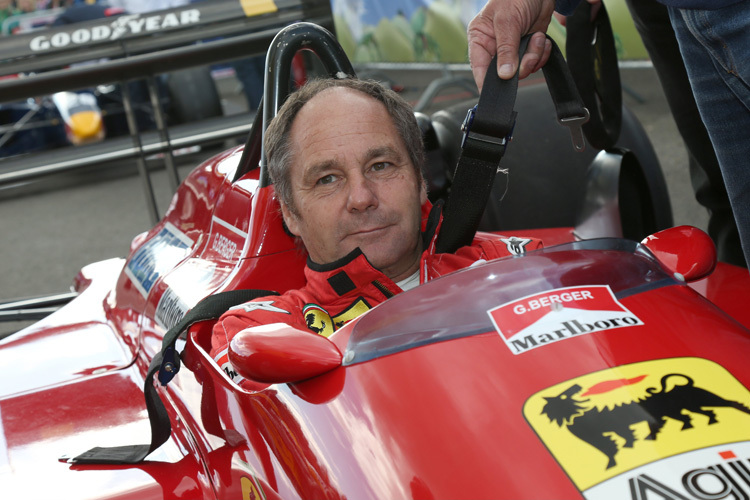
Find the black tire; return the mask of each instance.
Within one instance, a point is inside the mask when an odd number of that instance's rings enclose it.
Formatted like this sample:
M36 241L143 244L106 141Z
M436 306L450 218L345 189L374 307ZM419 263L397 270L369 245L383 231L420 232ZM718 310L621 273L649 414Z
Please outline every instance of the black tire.
M181 124L219 116L223 114L220 98L214 81L208 67L197 67L176 71L168 74L166 80L169 103L168 105L170 124Z
M631 177L640 177L640 180L633 180L643 186L648 186L648 200L644 200L641 207L647 210L645 214L644 227L653 228L648 234L674 226L671 203L664 175L653 147L644 129L636 117L627 107L623 107L623 117L622 130L617 145L633 152L638 160L641 172L635 173L630 173ZM620 207L622 212L627 209L624 205L626 197L620 194Z

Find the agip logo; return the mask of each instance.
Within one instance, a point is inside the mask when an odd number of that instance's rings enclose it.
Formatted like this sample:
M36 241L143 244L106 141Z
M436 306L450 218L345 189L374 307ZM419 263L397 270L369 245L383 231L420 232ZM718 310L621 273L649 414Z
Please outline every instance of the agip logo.
M570 478L586 498L667 499L677 500L735 498L750 499L750 392L724 368L713 362L698 358L675 358L626 365L582 376L540 391L528 399L522 410L528 422Z

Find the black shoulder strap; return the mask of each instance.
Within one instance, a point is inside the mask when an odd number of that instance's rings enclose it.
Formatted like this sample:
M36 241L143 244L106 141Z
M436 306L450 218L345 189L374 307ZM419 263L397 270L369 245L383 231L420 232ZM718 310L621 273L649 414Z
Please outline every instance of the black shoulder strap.
M500 162L511 139L517 113L514 110L518 84L518 73L510 80L501 80L496 72L489 70L486 75L478 104L469 111L462 127L464 133L461 155L457 164L450 195L446 204L444 219L435 249L439 253L455 252L458 248L470 244L475 234L486 205ZM552 52L549 60L543 69L551 96L555 104L558 121L563 125L570 127L575 149L582 151L585 144L581 127L588 119L588 112L582 102L562 54L552 39ZM521 41L519 53L521 57L525 52L531 35L527 35ZM496 56L490 64L489 68L496 67Z
M129 445L113 447L95 447L73 458L63 458L70 463L83 464L133 464L141 462L146 456L166 442L171 433L171 423L165 407L153 383L154 376L157 372L160 383L165 386L176 375L180 368L180 358L175 348L175 344L180 335L195 323L218 318L231 307L261 297L279 294L263 290L232 290L211 295L205 298L192 309L173 327L166 333L163 339L161 352L157 353L150 364L144 383L144 393L151 429L151 444Z

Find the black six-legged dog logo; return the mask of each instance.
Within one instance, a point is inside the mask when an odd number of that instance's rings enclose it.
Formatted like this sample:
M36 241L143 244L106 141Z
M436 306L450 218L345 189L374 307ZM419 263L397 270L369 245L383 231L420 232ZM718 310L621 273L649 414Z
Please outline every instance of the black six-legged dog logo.
M729 407L750 414L750 408L739 402L727 400L707 390L695 386L692 378L684 374L672 373L661 377L661 388L646 388L648 395L643 398L608 408L596 408L586 409L586 403L590 400L574 400L573 396L583 389L577 383L555 397L545 397L546 403L541 412L560 427L564 425L572 434L596 448L608 457L607 469L616 465L615 457L618 451L617 441L604 433L614 433L625 440L623 447L632 448L636 440L632 425L642 422L648 422L649 433L644 439L655 440L669 418L683 422L681 430L693 428L692 418L688 412L701 414L708 417L708 424L714 424L718 422L715 412L708 408ZM681 377L686 383L677 385L666 391L667 381L673 377Z

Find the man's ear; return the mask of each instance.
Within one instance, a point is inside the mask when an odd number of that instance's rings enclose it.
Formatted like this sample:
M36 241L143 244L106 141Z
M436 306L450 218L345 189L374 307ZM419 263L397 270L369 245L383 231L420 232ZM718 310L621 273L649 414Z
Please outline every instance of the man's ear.
M299 219L285 203L281 202L280 205L282 216L287 229L293 236L299 237Z
M420 206L424 204L427 201L428 197L427 191L426 182L424 179L421 183L420 192Z

